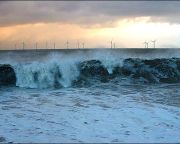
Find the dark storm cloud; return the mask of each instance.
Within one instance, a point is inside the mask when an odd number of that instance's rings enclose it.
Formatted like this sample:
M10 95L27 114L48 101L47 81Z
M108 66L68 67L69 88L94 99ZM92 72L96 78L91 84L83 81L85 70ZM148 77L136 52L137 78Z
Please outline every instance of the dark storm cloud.
M41 2L43 1L6 1L0 1L0 26L14 25L21 24L34 23L43 22L47 23L48 22L63 22L83 24L85 25L92 24L102 24L112 22L118 19L125 18L145 16L151 16L153 21L162 21L180 23L180 2L176 1L171 1L173 2L167 1L127 1L129 2L121 1L105 1L97 2L99 1L94 2L90 1L71 1L67 2L61 1L52 1L54 2L47 1Z

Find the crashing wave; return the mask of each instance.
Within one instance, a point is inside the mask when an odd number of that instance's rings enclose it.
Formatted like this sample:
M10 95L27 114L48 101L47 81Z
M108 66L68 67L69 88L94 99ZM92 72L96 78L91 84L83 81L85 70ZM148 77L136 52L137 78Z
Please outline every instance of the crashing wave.
M100 60L88 60L68 62L64 64L58 61L53 61L48 63L34 62L26 64L15 64L11 65L3 64L0 65L0 85L15 85L19 87L34 88L47 88L52 87L56 88L76 86L78 85L82 86L89 83L94 80L105 83L110 81L118 77L125 77L131 80L146 83L180 83L180 58L166 58L146 59L132 58L128 58L123 60L112 64L108 63Z

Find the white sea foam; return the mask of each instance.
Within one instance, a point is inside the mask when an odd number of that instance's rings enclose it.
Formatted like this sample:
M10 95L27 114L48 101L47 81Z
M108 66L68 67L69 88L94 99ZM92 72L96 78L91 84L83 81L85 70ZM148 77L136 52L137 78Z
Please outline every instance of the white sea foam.
M33 51L29 52L28 51L17 53L19 52L0 53L2 56L0 59L0 64L8 64L12 65L15 71L17 80L16 86L22 87L37 88L42 88L53 87L56 80L61 85L64 87L68 87L71 86L72 82L77 79L80 73L78 67L78 63L89 60L100 60L104 66L108 71L109 74L112 74L114 66L119 66L121 67L125 58L141 58L146 59L159 58L178 57L179 55L178 50L172 50L167 49L163 50L151 50L150 52L146 52L146 50L137 50L133 49L129 50L121 49L123 50L116 50L118 49L110 50L106 49L102 50L98 49L99 50L81 50L53 51L55 52L49 51L41 51L37 52ZM60 73L62 77L58 77L58 73ZM36 81L36 75L39 78Z

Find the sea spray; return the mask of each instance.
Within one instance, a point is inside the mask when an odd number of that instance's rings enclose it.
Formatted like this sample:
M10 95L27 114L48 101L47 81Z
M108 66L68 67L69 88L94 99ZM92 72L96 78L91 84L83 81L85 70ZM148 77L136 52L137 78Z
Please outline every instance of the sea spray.
M180 62L178 50L173 50L170 54L164 53L163 55L163 50L150 50L150 52L143 50L121 50L65 50L55 51L47 52L49 51L30 52L28 56L26 51L17 53L18 52L1 52L2 57L0 58L1 70L5 69L4 65L8 65L14 70L16 77L16 87L35 88L54 88L69 87L74 86L81 83L88 80L100 80L100 82L109 82L113 79L119 77L124 78L138 82L149 83L176 83L180 82ZM153 55L154 51L160 54L161 51L161 54L157 59L157 55ZM166 49L165 49L165 51L171 51ZM11 54L15 54L12 57ZM176 56L178 58L172 58Z

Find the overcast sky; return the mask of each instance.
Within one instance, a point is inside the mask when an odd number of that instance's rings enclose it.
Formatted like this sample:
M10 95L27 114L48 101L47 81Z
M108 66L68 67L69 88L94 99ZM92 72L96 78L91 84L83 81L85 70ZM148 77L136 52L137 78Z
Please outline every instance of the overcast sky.
M109 28L115 29L116 28L120 31L124 31L127 27L122 27L122 23L125 19L127 24L130 28L129 24L133 21L139 19L147 24L148 29L148 24L152 23L157 25L162 24L165 28L169 28L167 35L170 34L172 39L173 35L174 34L170 32L176 31L175 28L179 28L180 22L180 2L176 1L127 1L129 2L121 1L68 1L70 2L59 1L0 1L0 41L5 43L5 41L18 41L22 37L12 38L19 32L23 32L22 36L26 34L30 36L26 38L34 40L32 35L37 34L42 35L43 30L48 33L51 40L53 38L53 34L60 26L62 31L66 27L68 32L70 28L73 36L72 39L69 31L67 38L71 39L75 40L75 34L72 32L74 28L75 33L76 32L80 31L81 36L77 36L77 38L84 38L84 40L91 41L95 44L99 42L94 41L92 35L97 39L101 41L104 40L96 37L99 35L94 35L96 29L96 33L102 31L103 29L107 30ZM37 28L36 24L42 24L39 32L37 32ZM174 37L176 40L179 35L178 30ZM83 30L84 34L88 34L92 37L83 36ZM179 43L172 43L171 45L175 45L179 46ZM61 37L58 41L64 41ZM129 46L125 43L121 46L126 45L127 48ZM110 31L105 34L111 35ZM167 36L163 38L168 40ZM41 39L38 37L37 42ZM122 33L119 37L123 37ZM133 28L136 24L134 22ZM50 33L50 29L53 31ZM5 37L2 36L4 33ZM40 40L45 40L45 38ZM163 42L167 44L169 43Z

